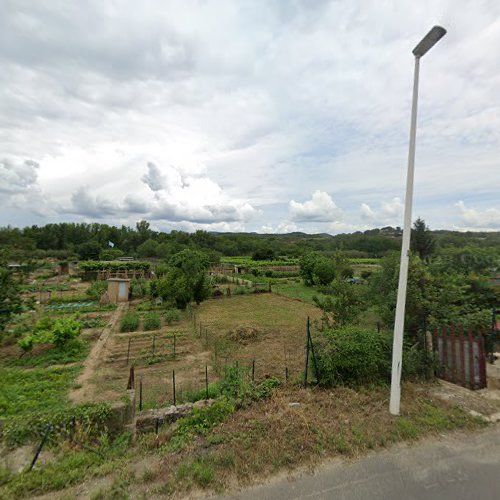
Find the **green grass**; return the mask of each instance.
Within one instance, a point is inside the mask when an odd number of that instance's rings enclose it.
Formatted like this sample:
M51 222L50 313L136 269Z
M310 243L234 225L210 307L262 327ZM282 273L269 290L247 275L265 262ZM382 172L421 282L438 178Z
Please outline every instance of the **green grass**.
M3 362L4 366L13 367L38 368L47 367L54 365L61 365L83 361L88 355L90 348L90 343L79 339L72 339L65 345L61 347L55 347L45 350L38 354L29 353L17 358L11 358Z
M120 436L111 444L105 438L95 450L69 451L60 454L55 461L44 466L38 466L29 473L18 473L10 476L3 487L0 487L0 498L24 498L42 494L51 491L56 491L81 482L83 478L91 476L96 477L107 475L117 469L126 457L127 450L131 438L125 434ZM98 498L125 498L121 496L114 497L107 496Z
M316 288L310 287L305 286L302 282L292 282L288 281L290 282L277 284L272 286L272 290L276 292L281 295L291 298L300 300L306 303L314 305L313 297L316 295L321 295Z
M81 367L59 367L42 369L24 370L17 368L0 368L0 377L2 388L0 392L0 418L25 415L37 412L44 412L48 409L62 409L70 406L66 395Z

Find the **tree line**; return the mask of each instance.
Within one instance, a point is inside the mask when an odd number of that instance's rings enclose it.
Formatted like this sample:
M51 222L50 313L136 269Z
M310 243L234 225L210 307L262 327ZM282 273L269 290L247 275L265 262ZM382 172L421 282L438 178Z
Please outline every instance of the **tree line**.
M268 259L279 256L300 257L312 251L331 256L341 249L347 257L382 257L393 251L399 251L401 244L401 229L389 227L340 235L293 233L283 234L231 233L212 233L201 230L191 233L173 230L169 233L152 230L148 221L138 221L135 228L95 223L53 223L42 226L35 225L23 228L6 227L0 228L0 261L34 259L47 257L64 258L76 258L82 260L110 260L124 255L145 258L167 259L185 249L200 250L212 255L212 261L218 256L252 255L256 259ZM500 248L500 232L482 233L443 231L432 231L433 243L437 249L470 247L476 249ZM428 253L434 249L422 249L418 252Z

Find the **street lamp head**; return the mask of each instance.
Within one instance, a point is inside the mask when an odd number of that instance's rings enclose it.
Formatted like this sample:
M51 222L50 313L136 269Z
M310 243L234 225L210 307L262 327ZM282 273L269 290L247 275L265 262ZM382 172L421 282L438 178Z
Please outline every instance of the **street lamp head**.
M443 27L439 26L434 26L425 36L412 51L415 57L421 57L427 53L446 33L446 31Z

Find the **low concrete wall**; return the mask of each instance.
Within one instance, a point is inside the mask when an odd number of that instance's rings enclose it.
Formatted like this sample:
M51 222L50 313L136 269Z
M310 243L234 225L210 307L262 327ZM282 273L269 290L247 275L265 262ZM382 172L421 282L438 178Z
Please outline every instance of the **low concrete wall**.
M129 389L126 394L126 398L122 401L111 404L111 412L108 418L107 425L110 435L115 436L128 429L133 431L133 424L135 416L136 402L136 393L135 389Z
M137 417L135 427L136 433L139 434L155 431L157 423L160 425L167 423L173 423L181 418L187 417L192 412L194 408L203 408L211 406L215 400L210 399L208 400L201 400L194 403L187 403L182 405L172 406L160 409L143 411Z

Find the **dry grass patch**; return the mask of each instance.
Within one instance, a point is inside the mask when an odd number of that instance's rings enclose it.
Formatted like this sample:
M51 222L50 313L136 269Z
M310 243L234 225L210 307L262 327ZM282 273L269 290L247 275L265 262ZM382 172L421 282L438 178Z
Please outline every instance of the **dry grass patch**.
M256 378L262 378L272 375L283 379L286 366L292 379L299 377L303 369L307 316L313 321L320 319L321 311L314 306L274 294L256 294L252 295L233 296L227 299L205 301L196 310L197 328L201 322L203 335L208 329L208 344L217 354L218 365L227 364L237 361L242 365L251 365L252 360L256 360Z
M159 490L171 494L197 487L219 490L229 486L244 486L278 472L303 466L312 467L325 458L341 457L354 458L371 450L387 446L400 441L415 440L423 436L458 429L477 429L485 424L457 408L430 397L430 387L406 383L403 389L402 416L394 419L388 412L389 389L385 387L355 390L346 388L327 390L308 390L291 387L280 388L269 400L255 403L234 413L228 420L180 451L166 453L160 476L166 480Z

